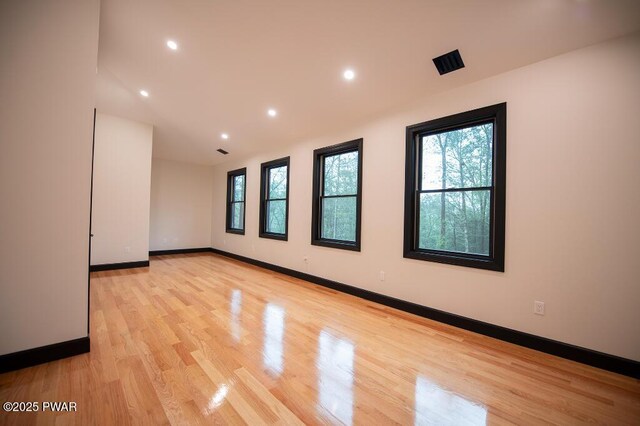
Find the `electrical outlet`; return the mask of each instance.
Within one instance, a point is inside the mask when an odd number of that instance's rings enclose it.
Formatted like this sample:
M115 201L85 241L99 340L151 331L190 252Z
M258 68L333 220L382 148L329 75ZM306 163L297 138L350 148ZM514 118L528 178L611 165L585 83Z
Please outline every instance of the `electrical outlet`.
M381 281L385 281L385 273L384 271L380 271L379 274L379 280Z
M308 256L304 256L303 259L304 262L307 263L308 263L309 259Z
M545 303L541 301L535 301L534 304L534 314L541 315L545 315Z
M127 245L124 249L126 253L130 253L131 252L131 248L128 246Z

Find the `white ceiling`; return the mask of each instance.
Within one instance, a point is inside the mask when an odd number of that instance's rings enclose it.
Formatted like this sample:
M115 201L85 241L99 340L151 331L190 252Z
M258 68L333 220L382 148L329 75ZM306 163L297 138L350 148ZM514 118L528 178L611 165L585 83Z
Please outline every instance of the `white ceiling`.
M154 124L154 157L213 164L338 130L441 91L640 29L640 0L288 0L101 0L98 94L97 107L100 111ZM439 77L431 58L459 48L467 68ZM351 66L357 73L355 81L344 81L342 71ZM165 46L168 39L177 40L180 49L172 51ZM265 114L269 107L277 108L279 115L272 119ZM224 157L215 150L224 147L231 154ZM140 97L139 89L149 90L149 98ZM231 135L227 142L219 138L222 131Z

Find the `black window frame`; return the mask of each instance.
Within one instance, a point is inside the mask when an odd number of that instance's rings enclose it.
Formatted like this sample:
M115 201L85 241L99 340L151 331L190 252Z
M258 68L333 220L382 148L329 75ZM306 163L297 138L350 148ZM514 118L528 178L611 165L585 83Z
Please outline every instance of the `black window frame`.
M261 165L260 207L259 220L260 220L259 229L259 237L285 241L289 240L288 239L289 197L290 175L290 156L263 163ZM285 200L285 230L284 234L275 233L267 231L267 205L269 201L281 201ZM287 169L286 184L286 194L284 199L280 198L275 199L269 198L269 176L271 169L283 167L285 165Z
M413 125L406 128L405 202L404 223L404 257L408 258L489 270L504 272L505 244L506 173L506 114L507 106L505 102ZM418 249L419 215L418 210L419 206L418 199L420 191L419 181L422 168L421 161L422 154L418 152L421 145L420 141L423 136L461 129L489 122L493 123L492 179L490 209L489 256L428 249Z
M234 170L228 171L227 176L226 224L226 232L235 234L244 235L246 226L246 201L247 197L246 190L246 183L247 179L246 172L246 167ZM232 228L231 225L232 204L236 203L240 203L240 201L233 201L233 187L234 189L233 181L236 176L244 176L243 183L244 187L243 188L243 206L242 229Z
M313 155L313 173L311 239L311 245L335 248L354 251L361 251L361 222L362 200L362 191L363 161L362 157L363 151L363 138L361 138L314 150ZM321 212L323 198L329 198L335 196L324 196L324 181L323 177L325 157L341 154L358 151L358 181L356 199L356 233L354 242L343 240L338 240L323 238L321 236L322 215Z

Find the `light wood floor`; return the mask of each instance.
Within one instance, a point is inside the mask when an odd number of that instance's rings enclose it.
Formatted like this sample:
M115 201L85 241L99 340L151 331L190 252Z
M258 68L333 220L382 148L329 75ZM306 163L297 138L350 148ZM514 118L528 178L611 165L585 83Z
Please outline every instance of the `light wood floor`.
M0 424L213 424L294 424L336 423L370 425L387 424L570 424L583 423L640 424L640 381L551 356L458 329L211 254L153 257L150 268L94 273L91 281L91 353L0 375L0 401L77 401L78 413L47 414L0 413Z

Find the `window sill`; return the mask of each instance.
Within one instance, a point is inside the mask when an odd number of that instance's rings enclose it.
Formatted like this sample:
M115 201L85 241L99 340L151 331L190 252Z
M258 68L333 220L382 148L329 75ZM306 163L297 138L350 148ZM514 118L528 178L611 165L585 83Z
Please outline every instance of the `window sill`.
M226 233L236 234L240 235L244 235L245 233L244 229L239 229L227 228L226 231Z
M311 243L312 245L321 246L340 249L360 252L361 250L359 242L352 242L336 240L322 239L312 239Z
M278 234L263 232L265 233L259 233L259 237L262 238L272 239L274 240L287 241L288 239L288 235L286 234Z
M466 256L462 254L445 254L434 252L430 252L410 250L405 250L404 254L404 258L414 259L447 264L467 267L479 269L491 270L499 272L504 272L504 262L499 260L486 257Z

